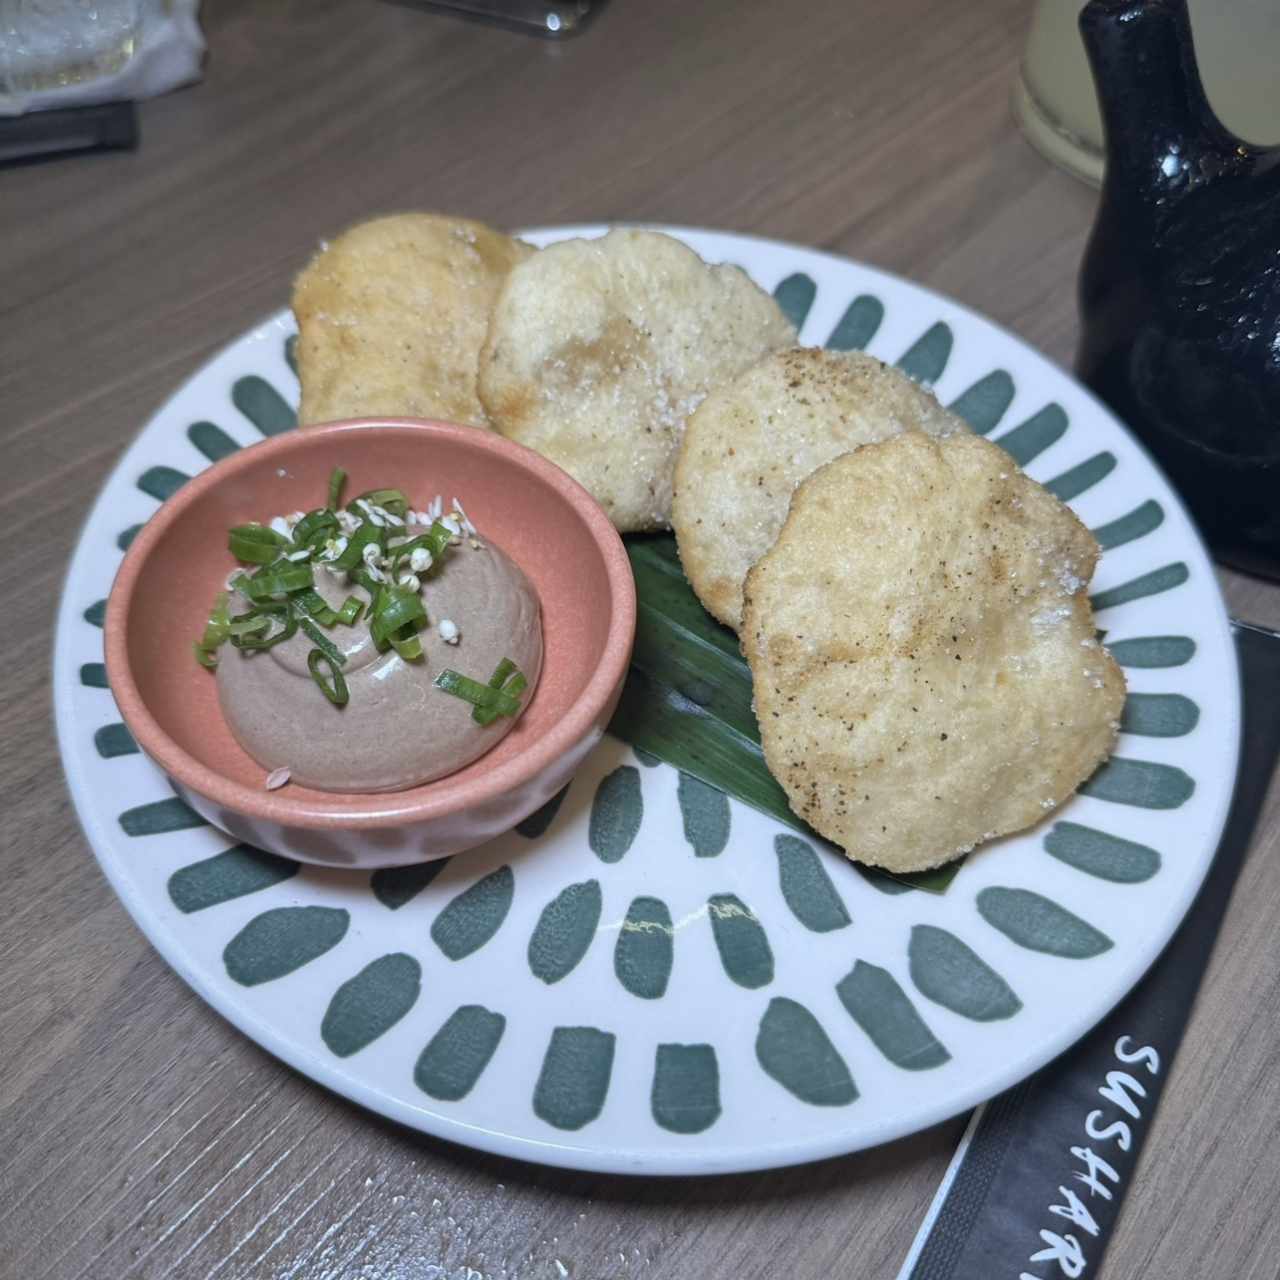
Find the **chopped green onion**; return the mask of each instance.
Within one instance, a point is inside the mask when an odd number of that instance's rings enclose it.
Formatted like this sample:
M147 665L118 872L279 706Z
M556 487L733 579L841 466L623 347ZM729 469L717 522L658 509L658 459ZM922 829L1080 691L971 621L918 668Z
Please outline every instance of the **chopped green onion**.
M384 584L370 573L367 567L361 563L349 571L349 577L358 585L364 588L369 594L371 598L375 598Z
M402 659L406 661L415 661L422 658L423 652L420 636L413 623L409 623L389 637L391 644Z
M336 515L326 508L319 508L306 513L295 525L293 531L293 540L298 547L308 546L322 542L331 536L331 532L339 527Z
M334 467L330 474L328 485L328 507L333 510L339 507L343 487L347 478L347 473L340 467Z
M233 646L240 649L267 649L292 637L298 628L293 610L286 604L262 605L251 614L240 615L232 620L233 624L248 621L253 618L261 617L276 618L283 624L280 630L264 635L255 633L239 634L232 634L230 638Z
M338 614L331 608L320 594L312 588L300 593L295 598L295 603L307 614L322 626L331 628L338 620Z
M364 608L364 604L357 596L349 595L340 609L335 612L336 621L346 625L353 625L359 618Z
M256 524L235 525L228 533L228 548L239 561L263 565L272 564L290 545L290 540L267 527Z
M196 657L203 653L212 660L206 663L204 658L200 659L201 667L218 667L218 658L214 657L219 645L227 638L230 615L228 611L228 594L220 590L214 597L214 601L209 610L209 620L205 624L205 633L196 642Z
M381 589L374 601L369 623L370 633L379 651L385 651L393 635L407 625L425 621L427 616L425 607L419 595L405 588L386 584Z
M436 687L478 708L493 709L500 715L515 715L520 709L519 700L500 690L474 680L450 669L445 669L433 682Z
M259 634L269 629L271 625L271 614L252 612L247 614L240 615L230 623L229 632L231 637Z
M216 650L206 650L199 641L193 641L194 656L199 664L211 670L217 667L218 661Z
M400 489L392 488L384 488L367 491L361 494L355 501L364 501L375 507L379 507L402 519L406 516L408 508L408 502L404 493Z
M527 686L527 679L509 658L504 658L495 670L489 681L489 688L500 689L503 694L517 699ZM494 721L500 714L514 714L498 710L494 705L475 707L472 718L478 723L486 726Z
M515 663L511 659L504 657L495 669L488 682L490 688L501 688L509 676L518 670Z
M332 567L338 570L350 571L363 562L363 550L366 545L375 544L381 549L385 547L387 532L385 526L380 527L365 519L348 539L347 545L343 552L332 561Z
M285 596L314 587L313 573L310 564L281 561L256 571L252 576L237 581L238 588L256 603L268 602L278 597Z
M308 669L311 677L330 702L339 707L346 705L349 698L348 687L340 669L334 664L322 650L315 648L308 653ZM328 682L319 670L322 663L328 667L329 677Z
M303 631L323 654L332 666L337 667L345 666L347 659L328 637L307 617L299 617L298 624Z

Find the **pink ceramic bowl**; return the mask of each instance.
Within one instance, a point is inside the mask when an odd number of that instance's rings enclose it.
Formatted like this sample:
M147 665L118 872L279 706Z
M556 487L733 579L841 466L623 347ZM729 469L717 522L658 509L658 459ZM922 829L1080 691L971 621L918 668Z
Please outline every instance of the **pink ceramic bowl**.
M524 819L563 787L601 736L618 699L630 658L636 614L634 581L622 542L597 502L565 472L529 449L480 428L410 420L360 420L290 432L233 454L186 484L143 526L116 575L104 623L108 681L126 724L144 752L168 774L181 797L214 825L255 846L308 862L366 870L443 857L484 842ZM517 724L493 750L453 775L409 790L373 795L329 793L292 785L268 792L263 771L236 743L220 714L214 677L193 660L192 642L203 630L210 602L235 564L225 544L229 526L319 504L335 464L349 472L348 494L393 483L424 504L437 494L460 499L473 522L520 565L539 593L544 633L544 666L533 697Z

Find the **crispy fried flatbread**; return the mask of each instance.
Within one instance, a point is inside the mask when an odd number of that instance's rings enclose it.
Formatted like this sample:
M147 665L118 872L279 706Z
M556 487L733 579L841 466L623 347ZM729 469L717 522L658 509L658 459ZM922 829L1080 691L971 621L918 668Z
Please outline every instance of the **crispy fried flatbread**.
M730 383L712 392L691 417L677 458L672 520L687 577L706 608L719 620L736 630L741 616L743 582L749 569L773 544L784 521L794 487L818 467L855 448L915 427L937 437L965 428L966 424L900 371L862 353L837 353L814 348L794 348L768 355Z
M510 273L495 307L479 373L479 395L494 428L550 457L594 494L620 531L663 528L669 519L674 456L687 419L709 390L736 375L769 351L793 343L795 332L774 301L735 266L707 266L691 249L661 233L621 229L594 240L568 240L543 249Z
M1114 742L1126 688L1119 667L1097 641L1086 588L1098 555L1097 542L1069 509L1019 470L1000 448L967 432L936 440L914 431L841 455L798 486L779 539L748 574L741 635L752 672L765 756L795 811L857 861L905 872L939 865L987 839L1030 826L1066 800L1108 754Z
M382 217L350 228L322 249L296 280L292 303L299 327L297 358L301 389L300 421L303 425L350 417L408 416L487 425L475 388L478 358L495 298L510 269L533 249L474 220L415 213Z

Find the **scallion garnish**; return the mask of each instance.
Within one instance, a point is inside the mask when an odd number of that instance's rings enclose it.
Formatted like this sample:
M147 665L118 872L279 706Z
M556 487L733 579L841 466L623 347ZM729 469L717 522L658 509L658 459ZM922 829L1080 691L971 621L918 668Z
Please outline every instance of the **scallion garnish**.
M334 570L349 571L363 562L365 546L372 544L377 546L380 552L385 546L387 531L385 527L377 526L365 519L348 539L346 549L331 563Z
M488 682L490 688L501 688L511 675L518 672L516 665L511 659L504 657L495 669Z
M516 716L520 710L519 695L527 685L526 679L509 659L503 659L486 685L450 669L443 671L433 682L435 687L473 705L473 720L486 726L499 716ZM492 682L501 673L505 682L500 688Z
M420 635L411 622L389 637L391 644L401 658L407 661L416 661L422 657L423 653Z
M398 586L384 585L375 597L369 623L370 634L380 651L385 651L393 635L406 626L426 621L427 616L425 606L417 593Z
M334 667L345 666L347 659L342 653L309 617L300 617L298 621L298 625Z
M322 626L331 627L339 620L339 616L313 587L298 594L294 597L296 604L312 618Z
M216 596L210 611L204 632L194 646L196 658L204 666L211 669L217 666L216 651L228 637L230 620L228 592L222 591Z
M254 524L246 524L233 527L228 533L228 548L242 562L264 565L270 564L291 548L290 539L265 526Z
M308 653L308 669L311 677L330 702L339 707L346 705L349 699L348 687L340 669L334 664L322 650L315 648ZM328 667L329 676L326 681L319 668L323 665Z
M232 637L265 633L271 626L271 614L252 612L245 615L239 615L229 626L229 633Z
M334 613L336 621L345 625L353 625L359 618L364 608L364 604L356 596L352 595L347 597L341 608Z
M440 561L458 539L454 531L438 519L424 532L407 537L411 506L403 490L389 487L365 491L344 509L340 508L347 474L335 466L328 479L328 505L308 511L291 523L273 520L274 527L251 522L232 527L227 544L239 562L257 567L252 572L236 571L214 603L205 632L194 646L196 659L207 668L217 666L217 648L228 641L241 650L267 649L302 631L315 647L308 654L308 671L332 703L341 706L348 700L348 689L340 669L347 661L342 649L321 630L366 620L371 638L381 653L391 648L405 661L420 661L424 655L420 632L429 623L416 572L398 581L404 562L421 549L429 554L428 566ZM472 685L480 690L486 719L518 713L523 679L507 659L485 687L448 671L436 682L443 687L458 680L449 691L465 698ZM369 604L352 594L336 609L317 588L313 563L362 587L369 594ZM229 614L228 591L249 599L249 610L233 617ZM339 546L343 549L331 561L315 554Z
M234 632L229 636L233 646L240 649L266 649L291 638L297 630L297 620L289 604L285 603L260 605L251 612L232 618L232 626L265 617L269 622L278 621L281 625L279 630L262 631L258 630Z
M293 528L293 541L299 547L309 546L322 543L339 527L336 515L328 508L320 508L306 513Z
M511 659L503 657L488 682L490 689L500 689L502 693L517 700L527 686L526 678ZM473 712L473 720L482 725L488 725L501 714L510 714L490 705L476 707Z
M392 488L384 488L367 491L359 495L355 502L364 501L375 507L379 507L402 519L406 516L408 508L408 502L404 493L400 489Z
M239 580L239 589L255 603L260 603L287 598L291 594L312 588L314 583L312 567L304 562L277 561L273 564L265 566L247 578Z

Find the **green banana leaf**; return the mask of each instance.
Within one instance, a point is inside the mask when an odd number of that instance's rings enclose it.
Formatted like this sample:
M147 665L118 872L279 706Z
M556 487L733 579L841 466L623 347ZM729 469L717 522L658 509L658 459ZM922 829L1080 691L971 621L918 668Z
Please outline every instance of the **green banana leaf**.
M671 535L629 535L625 540L637 585L637 628L631 667L609 733L782 822L827 848L832 847L792 811L783 790L766 768L753 706L751 676L734 634L714 620L701 606L683 573ZM873 880L891 879L901 886L943 893L963 862L962 858L927 872L895 875L859 868Z

